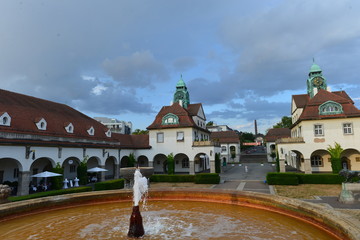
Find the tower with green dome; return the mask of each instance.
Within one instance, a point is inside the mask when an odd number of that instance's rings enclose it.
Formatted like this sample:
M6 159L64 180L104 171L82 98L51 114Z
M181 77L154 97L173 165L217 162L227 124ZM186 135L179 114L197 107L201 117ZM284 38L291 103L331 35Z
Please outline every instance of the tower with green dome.
M182 78L182 74L178 83L177 81L176 90L174 94L173 101L175 104L176 102L183 106L185 109L190 104L190 100L188 91L185 83Z
M327 90L327 86L326 79L323 77L321 68L313 61L313 63L310 69L309 76L307 80L307 91L310 98L314 97L318 91L318 90L322 89Z

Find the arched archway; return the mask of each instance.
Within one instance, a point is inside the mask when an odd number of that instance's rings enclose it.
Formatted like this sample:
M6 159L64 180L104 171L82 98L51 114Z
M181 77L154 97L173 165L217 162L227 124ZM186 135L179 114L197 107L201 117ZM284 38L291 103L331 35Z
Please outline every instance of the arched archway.
M105 162L105 169L106 169L109 171L105 172L105 179L113 179L115 178L116 168L116 161L115 157L111 156L107 158Z
M194 167L195 173L204 172L208 172L210 167L209 161L209 157L204 153L199 153L195 155L194 160Z
M154 156L153 165L154 169L154 173L167 173L167 156L164 154L158 154Z
M341 160L342 166L343 168L347 168L349 170L360 170L360 152L356 149L344 149L342 153L341 154Z
M120 168L123 168L128 167L129 159L129 157L127 156L123 156L121 159Z
M326 171L330 172L332 171L331 164L331 157L327 150L320 149L315 151L310 155L310 160L312 171L313 172L321 172Z
M64 170L63 177L69 179L75 179L76 176L77 178L77 167L78 167L80 163L80 159L79 159L75 157L69 157L63 162L62 166Z
M89 169L94 167L98 167L100 164L100 159L97 157L90 157L87 162L87 168Z
M189 157L185 154L181 153L174 155L175 172L178 173L189 173L190 171L190 164Z
M11 187L12 191L11 195L16 195L18 187L19 181L19 175L23 168L21 164L18 160L11 158L1 158L0 161L0 184L5 184Z
M52 171L52 167L53 169L55 167L55 163L52 159L43 157L35 160L31 165L30 170L30 174L33 175L46 171ZM38 178L32 177L30 184L31 185L37 186L37 185L42 183L46 180L43 178Z
M147 167L149 166L149 162L147 157L143 155L142 155L138 157L137 162L140 167Z

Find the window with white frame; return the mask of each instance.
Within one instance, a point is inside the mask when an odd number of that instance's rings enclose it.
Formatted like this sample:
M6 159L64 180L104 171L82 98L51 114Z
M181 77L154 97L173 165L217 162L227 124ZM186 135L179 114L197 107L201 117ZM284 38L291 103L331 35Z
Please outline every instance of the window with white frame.
M10 126L11 122L11 118L7 112L5 112L1 115L0 116L0 126Z
M160 132L161 133L157 133L157 143L163 143L164 141L164 133Z
M177 141L184 141L184 132L177 132Z
M43 118L42 118L37 122L35 123L38 129L41 130L46 130L47 126L47 123L45 119Z
M353 134L352 123L343 123L343 133L346 134Z
M324 135L324 131L323 126L322 124L315 124L314 127L314 135L317 136L322 136Z
M314 167L318 167L323 166L323 161L321 157L322 156L316 155L315 155L311 157L311 166Z
M227 150L226 146L222 146L221 148L221 152L226 152Z
M184 158L182 161L182 168L189 168L189 159L188 158Z

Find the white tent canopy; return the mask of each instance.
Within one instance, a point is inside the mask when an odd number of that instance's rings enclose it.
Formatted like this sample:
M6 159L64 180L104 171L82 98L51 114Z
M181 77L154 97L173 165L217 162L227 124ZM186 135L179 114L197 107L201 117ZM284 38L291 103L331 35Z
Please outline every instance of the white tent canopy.
M62 176L62 174L54 173L55 172L44 171L46 172L42 172L31 176L32 177L37 177L41 178L42 177L46 178L49 177Z
M98 172L102 172L109 171L107 169L96 167L89 169L86 171L92 173Z

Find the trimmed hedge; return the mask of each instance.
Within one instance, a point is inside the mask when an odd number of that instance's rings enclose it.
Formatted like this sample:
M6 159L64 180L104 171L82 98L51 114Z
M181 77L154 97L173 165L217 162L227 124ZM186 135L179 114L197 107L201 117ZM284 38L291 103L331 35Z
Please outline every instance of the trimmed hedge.
M72 188L66 189L56 190L41 192L27 195L21 196L13 196L8 198L8 200L12 202L25 200L38 198L51 196L67 194L74 193L85 192L92 191L92 187L75 187L77 188Z
M345 179L341 176L337 174L323 173L306 174L302 173L268 173L266 178L269 185L287 185L310 184L341 184Z
M195 180L195 175L173 175L159 174L155 174L150 177L150 182L194 182Z
M268 173L266 179L267 183L270 185L298 185L299 183L299 179L297 175L297 173Z
M124 179L114 179L116 180L111 180L102 182L98 182L94 184L94 190L96 191L105 190L109 190L120 189L124 188Z
M219 184L220 180L220 178L219 174L215 173L201 173L196 175L195 176L195 183L198 184Z

